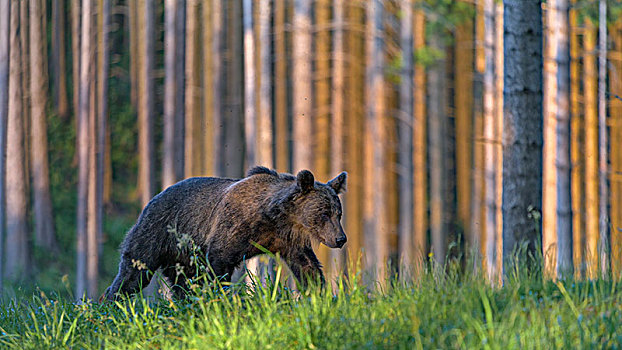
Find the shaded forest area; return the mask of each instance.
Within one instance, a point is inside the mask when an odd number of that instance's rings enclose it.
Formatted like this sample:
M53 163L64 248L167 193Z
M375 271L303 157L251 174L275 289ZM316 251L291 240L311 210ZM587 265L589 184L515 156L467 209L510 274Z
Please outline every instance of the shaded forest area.
M492 281L500 281L506 257L521 247L544 258L544 272L551 277L591 278L602 273L620 275L622 264L622 28L620 1L551 0L547 1L442 0L309 0L281 1L259 0L212 1L186 0L13 0L0 3L0 122L2 194L0 219L2 230L1 281L15 290L40 286L96 298L116 273L119 243L146 203L159 191L188 176L240 176L255 163L289 173L309 168L319 181L326 181L345 169L349 173L347 193L343 197L347 248L341 251L319 246L316 253L332 277L359 261L364 269L381 282L394 273L406 279L425 265L455 263L484 269Z

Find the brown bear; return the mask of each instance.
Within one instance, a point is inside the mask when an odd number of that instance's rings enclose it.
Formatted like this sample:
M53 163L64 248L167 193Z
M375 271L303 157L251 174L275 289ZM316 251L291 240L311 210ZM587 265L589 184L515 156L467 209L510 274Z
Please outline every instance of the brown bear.
M253 167L243 179L204 177L189 178L171 186L156 196L146 205L136 223L127 234L121 246L121 257L118 274L104 295L106 299L113 300L120 294L135 293L148 284L153 271L160 269L167 280L174 285L172 290L178 295L182 292L186 277L194 277L197 273L196 256L204 256L214 275L226 281L230 280L233 270L245 260L262 253L254 243L284 258L296 278L304 288L309 277L325 283L320 263L312 249L311 241L318 241L332 248L342 248L347 239L340 222L343 213L338 195L346 189L346 172L342 173L326 184L315 181L312 173L307 170L300 171L296 177L290 174L276 172L264 167Z

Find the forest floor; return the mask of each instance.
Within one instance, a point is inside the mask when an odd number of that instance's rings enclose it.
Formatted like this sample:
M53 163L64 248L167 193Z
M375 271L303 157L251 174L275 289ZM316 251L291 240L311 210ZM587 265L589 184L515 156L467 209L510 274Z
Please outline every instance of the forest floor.
M607 279L554 282L524 274L510 276L503 287L492 287L484 277L472 274L427 271L420 277L408 283L396 281L372 291L361 285L361 274L351 274L349 280L339 282L334 293L312 289L302 295L293 293L282 285L261 287L252 292L242 285L195 288L185 300L150 302L138 296L114 303L76 303L41 292L4 302L0 306L0 343L2 348L29 349L59 348L116 349L216 349L269 349L309 348L328 349L380 348L413 349L442 348L494 349L529 348L622 348L622 281Z

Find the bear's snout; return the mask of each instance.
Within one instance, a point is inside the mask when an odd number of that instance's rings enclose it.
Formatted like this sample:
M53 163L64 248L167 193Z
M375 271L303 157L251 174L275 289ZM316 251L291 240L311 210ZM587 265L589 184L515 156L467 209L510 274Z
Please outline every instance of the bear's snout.
M344 235L343 235L337 239L336 242L336 248L342 248L347 241L347 237Z

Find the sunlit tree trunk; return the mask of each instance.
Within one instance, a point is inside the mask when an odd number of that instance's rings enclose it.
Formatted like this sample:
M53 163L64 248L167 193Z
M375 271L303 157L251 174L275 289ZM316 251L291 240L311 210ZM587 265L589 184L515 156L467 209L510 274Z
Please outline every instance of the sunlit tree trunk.
M243 27L244 33L243 37L244 43L244 110L245 142L246 168L254 166L257 162L255 153L257 148L256 145L256 97L255 84L256 80L255 61L255 40L253 28L253 0L243 0Z
M347 155L346 164L349 173L348 180L348 190L345 197L347 204L345 208L346 212L345 216L348 239L347 243L349 262L353 267L360 262L362 246L364 242L363 215L363 148L364 106L364 74L363 65L359 63L364 61L364 33L352 23L362 23L364 16L364 9L356 3L347 2L347 13L348 19L346 52L350 55L350 59L346 60L348 73L346 93L347 108L346 118L347 130L346 139L347 143L346 150Z
M534 254L539 233L538 217L534 217L535 212L541 208L542 187L542 19L541 0L504 0L504 88L503 175L503 238L504 272L509 272L511 267L507 263L516 249L527 242L527 249Z
M3 248L5 233L4 223L5 219L6 177L6 154L7 132L9 96L9 65L10 55L9 51L10 45L10 5L8 1L0 3L0 291L3 287Z
M180 180L183 175L178 173L175 165L177 156L179 156L179 152L176 148L176 139L177 129L183 126L176 123L177 103L177 80L176 71L177 63L178 27L177 21L178 17L178 6L179 4L177 0L166 0L164 10L165 21L164 26L164 61L165 78L164 87L164 113L163 117L164 121L163 138L162 179L162 187L166 188Z
M52 0L52 59L51 57L54 91L54 104L59 115L64 118L68 117L69 110L67 93L66 78L65 27L65 11L64 0Z
M431 249L436 263L443 265L445 260L447 249L446 207L444 198L446 189L446 171L445 160L446 152L445 148L446 126L445 104L446 100L445 83L445 57L436 61L433 66L429 68L427 77L429 102L428 113L430 185L430 223ZM445 52L439 33L435 33L430 36L430 47L440 52Z
M471 200L473 176L472 172L473 128L473 60L474 56L473 33L473 18L466 17L455 29L455 73L454 77L455 95L455 121L456 137L455 144L456 166L457 208L458 224L462 227L465 237L470 237Z
M611 232L611 271L613 276L619 276L622 272L622 201L617 199L622 198L622 147L611 147L610 151L611 167ZM619 59L610 61L611 68L609 71L609 77L611 94L616 96L609 99L610 104L611 128L611 140L622 140L622 60ZM611 35L615 51L622 52L622 22L618 22L612 26L612 31Z
M315 33L315 53L310 56L315 58L314 67L315 79L314 94L315 100L312 104L313 111L313 127L315 131L313 134L314 173L320 181L329 181L330 159L329 155L330 145L330 138L331 84L330 63L331 57L330 53L331 47L331 0L317 0L315 3L315 22L316 26ZM328 270L332 269L329 249L325 245L321 245L316 251L319 260Z
M584 138L585 142L584 152L585 158L585 195L584 199L586 207L586 269L587 277L591 279L596 277L598 272L598 252L599 222L598 207L599 203L598 186L598 121L597 116L598 112L597 99L597 80L598 74L596 70L596 31L591 21L586 18L586 23L583 40L584 50L584 59L583 63L584 71L583 83L585 114Z
M602 276L605 277L609 274L609 241L609 217L608 206L609 202L608 165L607 102L606 95L607 91L607 0L599 0L599 49L598 110L599 143L599 223L600 233L598 247L600 270Z
M90 63L95 50L91 36L91 29L94 11L93 0L84 0L81 9L81 41L79 104L77 126L78 150L78 192L77 215L77 254L76 287L75 297L80 300L88 290L88 226L87 222L88 212L89 156L89 113L91 106L91 67Z
M211 108L212 110L212 119L213 131L212 136L213 168L215 175L224 176L223 151L220 146L223 144L223 133L225 113L224 108L224 101L225 95L223 78L224 74L224 66L222 62L224 54L224 45L223 2L219 0L212 2L212 39L211 44L212 49L210 54L212 62L212 81L205 86L211 86L213 97Z
M409 0L403 0L399 3L402 14L400 25L400 44L402 63L400 78L399 95L399 158L398 180L399 184L399 244L398 242L400 276L402 280L407 280L411 272L413 260L413 174L413 128L414 124L413 113L414 106L413 101L413 56L413 3Z
M503 240L502 236L503 226L502 201L503 191L503 150L502 146L503 124L503 77L504 69L503 64L504 60L503 51L503 6L502 2L495 2L496 11L495 30L495 65L496 69L495 84L495 143L495 161L496 191L496 231L495 247L496 253L496 268L493 274L497 274L493 281L501 285L502 279L501 273L503 264Z
M132 105L137 111L139 102L139 84L140 56L139 52L140 44L139 34L141 30L139 17L143 11L139 10L140 0L129 0L128 3L129 35L130 47L129 45L130 53L130 74L131 96Z
M21 75L22 71L20 35L21 31L20 18L20 4L16 1L12 1L10 9L10 70L8 80L8 109L8 120L4 127L8 132L8 138L6 133L2 137L6 137L6 164L6 185L6 255L6 278L14 281L26 278L29 271L29 236L27 210L27 200L26 183L29 179L25 176L24 155L24 137L22 107L22 88ZM4 156L0 159L4 160Z
M373 279L382 285L386 283L389 248L388 240L389 223L387 209L387 189L388 181L385 176L387 137L384 80L383 70L384 64L383 20L384 6L382 0L372 0L366 7L367 14L366 33L366 108L364 154L364 194L365 198L364 213L365 246L367 250L368 269L374 274Z
M215 64L214 59L219 57L212 54L213 42L215 38L213 20L221 20L214 18L221 16L213 13L215 6L219 6L216 1L204 2L201 11L201 20L202 24L201 31L202 35L201 44L203 48L202 63L203 70L202 83L202 94L201 98L203 103L202 113L203 125L202 133L204 149L202 153L203 173L210 176L214 176L216 171L215 162L215 154L219 147L213 137L220 133L219 125L213 122L219 118L214 115L215 112L213 106L216 99L220 97L218 92L211 88L212 84L215 79Z
M333 66L332 67L332 96L331 113L332 117L330 127L331 145L330 156L331 174L337 174L345 169L345 161L344 157L345 151L345 107L344 103L345 85L344 36L345 4L345 0L337 0L333 2L333 21L334 25L332 55ZM346 254L346 248L340 250L332 249L330 257L332 266L333 280L341 275L345 270Z
M425 67L419 63L414 64L414 88L413 111L414 115L413 122L413 183L414 187L413 194L413 203L414 257L418 266L426 259L427 247L427 222L428 212L427 181L427 125L426 102L426 87L427 89ZM425 47L425 18L422 10L418 10L414 12L414 50L419 50Z
M30 77L29 32L29 1L20 1L20 26L22 71L22 94L23 102L22 107L24 135L24 149L25 155L24 159L25 175L27 179L31 179L31 173L30 164L31 164L30 143ZM26 192L30 193L31 186L30 181L26 181Z
M79 85L80 81L81 42L80 43L81 35L81 0L71 0L71 38L72 60L72 69L73 113L76 120L76 126L79 112L80 93L80 89ZM76 137L76 150L78 147L78 137ZM134 84L133 80L131 83Z
M257 126L257 163L271 168L274 167L272 121L272 88L273 84L272 75L272 29L270 25L271 17L271 0L259 0L259 45L257 49L259 53L260 61L260 67L258 76L260 81L259 98L259 108L257 118L258 121Z
M274 72L275 78L274 82L275 118L275 154L276 168L280 171L289 171L288 132L289 125L288 121L287 82L286 31L285 27L286 23L286 1L275 1L274 6L274 43L275 61Z
M297 172L303 169L310 169L313 165L313 138L314 133L313 122L312 84L313 80L312 71L312 29L311 25L312 5L311 0L295 0L294 4L293 21L292 75L293 79L293 96L292 100L293 106L293 171Z
M569 13L570 37L569 43L570 47L570 79L571 141L570 145L571 151L571 184L573 247L573 263L575 270L575 277L581 278L585 272L584 255L585 244L584 229L585 214L584 209L585 205L583 195L584 164L582 135L583 123L581 112L581 106L579 99L581 84L579 57L579 42L577 24L577 9L571 9Z
M547 37L544 70L544 91L543 112L545 117L544 122L544 138L543 173L544 177L543 196L543 253L545 260L545 272L548 276L553 278L557 277L562 278L572 276L573 271L572 252L572 231L570 167L570 106L569 102L570 86L570 55L568 38L569 34L569 22L568 17L569 5L567 0L554 0L549 2L546 14L548 33Z
M35 234L35 242L42 247L53 250L57 249L50 193L47 136L46 109L47 99L47 75L45 71L46 49L44 31L42 27L44 14L39 0L30 0L30 65L31 75L30 79L31 97L31 142L34 212Z
M244 111L243 65L243 40L242 25L241 21L242 17L242 2L238 0L226 2L228 9L227 23L228 27L228 46L230 58L228 68L227 88L228 98L228 114L225 120L225 132L223 145L225 145L224 160L225 175L231 177L238 177L243 175L244 159L244 127L243 123Z
M148 0L141 0L141 11L137 14L144 17L139 31L140 40L140 56L143 58L140 60L139 83L139 138L138 142L139 154L139 175L138 175L140 194L140 200L142 205L146 205L153 197L154 185L154 150L153 119L155 115L155 100L154 79L153 74L155 61L154 40L155 42L154 9L155 4Z

